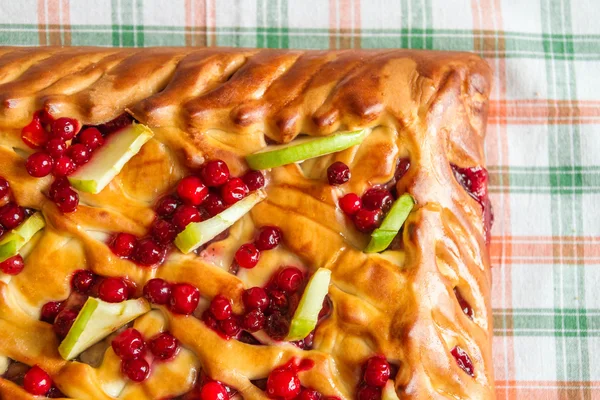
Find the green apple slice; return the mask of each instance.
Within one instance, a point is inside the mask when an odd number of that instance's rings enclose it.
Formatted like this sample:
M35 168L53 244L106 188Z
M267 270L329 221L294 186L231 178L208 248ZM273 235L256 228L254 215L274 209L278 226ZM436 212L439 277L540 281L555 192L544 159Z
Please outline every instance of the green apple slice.
M134 155L138 153L143 145L153 137L153 133L146 125L134 124L110 135L107 139L104 145L95 151L93 156L89 162L79 168L68 178L72 186L81 191L95 194L100 192L120 172L123 167Z
M388 380L385 385L382 391L382 400L399 400L397 393L395 388L394 381L390 380Z
M211 240L228 228L250 211L254 206L266 198L266 193L262 190L258 190L211 218L201 222L193 222L187 225L185 229L177 235L174 244L184 253L188 253Z
M309 159L340 151L361 143L370 130L366 129L357 131L341 133L324 137L312 138L314 137L298 139L286 144L268 146L255 153L246 156L246 160L251 169L258 170L267 169L289 164Z
M375 229L371 235L371 239L365 251L365 252L370 253L380 252L386 249L390 244L398 233L403 224L408 217L415 203L414 199L410 194L405 193L394 202L389 212L384 219L381 225L378 229Z
M318 316L322 308L323 303L328 291L331 275L331 270L324 268L319 268L309 280L292 319L289 332L285 340L291 341L304 339L308 334L314 330L318 321Z
M124 325L150 310L150 304L143 298L129 300L118 303L109 303L93 297L89 297L82 308L65 338L61 343L58 349L60 354L66 361L76 357L91 346L103 339Z
M16 228L7 233L0 242L0 263L18 254L19 250L39 231L45 227L45 221L41 213L36 212Z

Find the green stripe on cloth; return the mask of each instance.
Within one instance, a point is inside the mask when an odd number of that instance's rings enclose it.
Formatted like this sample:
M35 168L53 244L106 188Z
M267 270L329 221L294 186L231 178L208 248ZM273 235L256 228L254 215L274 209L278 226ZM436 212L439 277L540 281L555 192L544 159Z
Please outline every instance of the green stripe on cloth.
M600 309L557 309L493 309L494 336L540 336L573 337L581 338L590 337L600 337ZM507 325L506 321L510 321Z
M574 318L578 328L584 319L578 313L571 317L564 312L568 308L585 308L585 273L583 263L564 268L558 259L553 268L554 285L557 289L554 301L557 308L563 311L556 316L557 328L564 333L556 340L557 380L589 380L589 357L588 342L579 338L575 343L566 339L568 317ZM580 146L580 133L577 125L549 125L548 154L550 166L559 167L567 165L575 165L581 159ZM560 211L551 221L554 236L575 235L582 236L582 198L574 193L569 196L563 196L551 193L551 208ZM546 72L549 94L554 98L574 100L577 92L573 61L558 61L552 57L546 60ZM572 32L570 6L569 0L553 1L543 0L541 9L542 29L547 33L557 34ZM546 54L572 56L574 52L571 39L560 42L544 42ZM550 176L550 183L561 183L565 174L555 173ZM581 251L574 245L576 252ZM573 345L577 348L574 352ZM583 254L579 255L583 260Z

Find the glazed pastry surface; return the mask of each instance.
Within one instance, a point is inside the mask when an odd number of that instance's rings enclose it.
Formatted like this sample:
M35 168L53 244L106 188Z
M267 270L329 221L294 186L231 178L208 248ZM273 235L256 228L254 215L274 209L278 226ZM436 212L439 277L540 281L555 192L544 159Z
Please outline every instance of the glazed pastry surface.
M333 271L329 295L333 307L331 315L317 326L312 350L302 350L286 342L259 346L222 338L194 316L175 315L162 305L133 323L148 338L166 327L184 347L175 360L157 366L145 383L127 383L119 399L158 399L180 396L192 388L200 371L236 389L244 399L267 399L265 392L251 382L266 378L272 370L294 358L314 360L314 367L299 374L302 385L341 399L355 399L364 361L374 354L381 354L398 369L394 382L399 399L493 399L491 285L490 263L486 241L490 224L481 205L457 181L453 168L484 167L484 140L491 76L488 65L474 54L399 50L322 51L168 48L134 49L0 47L0 175L9 181L17 204L42 211L47 225L26 256L24 272L0 281L0 357L45 369L68 399L111 399L105 388L120 376L119 359L108 346L100 366L62 359L57 350L59 343L50 324L39 321L41 307L47 302L68 298L72 272L84 268L103 276L124 276L136 284L139 292L151 277L196 285L206 304L219 293L233 300L234 312L243 310L242 293L247 287L264 285L272 273L283 265L297 265L309 274L322 267ZM120 231L145 236L155 217L153 205L183 177L210 159L224 159L233 175L241 175L249 169L243 157L274 142L289 143L300 135L319 136L371 127L371 131L360 145L330 155L265 171L267 198L231 228L228 238L212 243L199 254L171 251L162 266L147 269L115 256L107 244L108 237ZM100 194L81 194L78 211L64 215L46 195L53 178L33 178L26 173L24 153L32 152L21 140L21 130L39 109L55 117L72 117L86 125L100 125L126 112L156 134ZM363 193L370 187L391 182L399 194L409 192L417 202L403 228L396 248L380 254L363 253L369 236L356 230L337 206L343 193ZM283 231L283 245L263 255L257 268L229 273L235 249L251 240L258 227L274 224ZM338 187L327 184L326 168L335 161L345 162L353 173L350 181ZM0 378L0 399L34 398L9 379ZM450 350L458 346L468 353L475 369L472 377L460 368ZM399 159L410 159L409 172L393 183ZM462 311L455 290L473 307L472 319Z

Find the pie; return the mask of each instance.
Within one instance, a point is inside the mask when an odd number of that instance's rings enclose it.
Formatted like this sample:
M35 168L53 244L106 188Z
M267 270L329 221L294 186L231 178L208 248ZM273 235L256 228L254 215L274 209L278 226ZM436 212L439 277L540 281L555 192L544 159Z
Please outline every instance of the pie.
M474 54L399 50L327 51L169 48L133 49L0 47L0 398L27 399L34 395L80 399L356 399L494 399L491 347L490 265L487 245L492 219L483 149L491 76L488 65Z

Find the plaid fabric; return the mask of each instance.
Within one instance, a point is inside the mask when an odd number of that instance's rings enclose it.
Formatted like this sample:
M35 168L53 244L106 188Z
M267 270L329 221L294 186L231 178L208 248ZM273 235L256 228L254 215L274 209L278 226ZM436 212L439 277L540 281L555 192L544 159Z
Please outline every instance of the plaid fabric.
M493 263L494 355L498 399L600 399L600 211L600 1L594 0L257 0L41 0L0 0L0 43L4 45L50 45L151 46L165 45L327 48L394 47L475 51L486 58L496 71L488 133L487 152L496 222L493 232L492 257Z

